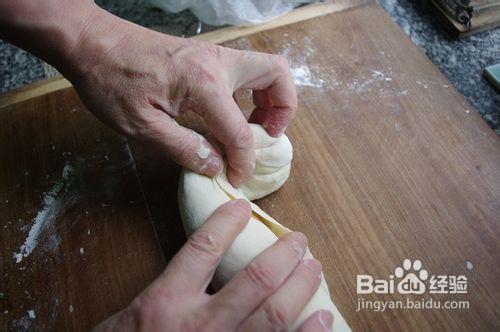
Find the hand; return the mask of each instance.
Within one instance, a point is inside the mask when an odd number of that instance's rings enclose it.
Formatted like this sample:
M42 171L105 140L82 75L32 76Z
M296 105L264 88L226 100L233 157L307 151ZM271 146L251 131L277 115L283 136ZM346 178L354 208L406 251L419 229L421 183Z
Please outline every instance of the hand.
M300 233L287 234L257 257L218 292L212 295L206 293L207 287L222 256L245 226L250 217L250 205L245 200L234 200L219 207L197 232L192 235L184 246L171 261L163 273L125 309L110 317L95 328L96 331L129 331L133 330L152 331L267 331L283 330L290 327L319 286L321 270L321 264L314 259L301 260L307 244L306 238ZM333 321L333 315L327 311L318 311L310 316L301 326L300 331L328 331Z
M212 176L222 169L221 154L203 138L192 131L177 125L174 118L188 109L200 114L215 137L222 145L228 164L228 179L237 188L253 171L255 160L250 129L232 96L237 89L252 89L255 108L249 121L262 124L272 136L278 136L285 130L297 107L296 91L285 60L280 56L234 50L206 43L177 38L146 29L107 13L89 0L46 0L42 2L18 0L14 1L0 1L0 37L31 52L54 66L73 83L86 106L101 120L116 130L151 147L161 157L167 157L196 172Z
M167 157L187 168L212 177L222 170L222 156L207 140L191 130L178 125L174 119L187 110L192 110L202 116L211 132L222 145L228 161L228 179L236 188L253 173L255 162L252 134L247 121L233 98L233 93L239 89L253 89L255 109L250 120L262 124L273 137L280 135L293 117L297 103L296 91L285 60L280 56L235 50L202 42L177 38L152 31L122 20L100 9L96 9L87 18L87 27L68 55L72 62L65 71L90 111L107 124L121 133L149 146L161 157Z

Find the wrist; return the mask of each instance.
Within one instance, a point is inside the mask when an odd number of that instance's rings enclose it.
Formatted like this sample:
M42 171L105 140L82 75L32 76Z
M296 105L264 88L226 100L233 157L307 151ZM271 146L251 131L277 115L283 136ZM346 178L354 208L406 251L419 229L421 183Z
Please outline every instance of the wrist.
M114 26L119 19L92 3L85 11L82 15L74 19L71 25L72 29L66 33L65 41L58 50L57 57L52 65L58 69L63 75L72 80L84 73L91 64L96 62L98 55L105 53L107 48L109 48L112 41L109 37L113 35Z

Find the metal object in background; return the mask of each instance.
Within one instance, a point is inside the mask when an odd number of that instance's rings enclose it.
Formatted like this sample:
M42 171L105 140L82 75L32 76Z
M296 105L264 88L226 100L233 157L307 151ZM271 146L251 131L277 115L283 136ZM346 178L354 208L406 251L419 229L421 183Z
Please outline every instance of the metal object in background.
M473 14L473 8L470 4L470 0L435 0L436 3L448 14L452 16L460 23L469 28L471 27L471 23Z

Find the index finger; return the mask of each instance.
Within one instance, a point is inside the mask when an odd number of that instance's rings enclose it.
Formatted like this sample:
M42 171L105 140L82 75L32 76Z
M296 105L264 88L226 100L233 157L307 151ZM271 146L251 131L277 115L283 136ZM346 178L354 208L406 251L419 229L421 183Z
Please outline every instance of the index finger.
M283 56L252 52L245 52L243 58L245 59L239 63L239 68L238 87L253 89L253 99L255 107L249 120L251 122L261 124L268 132L272 136L278 136L282 134L293 118L297 109L297 92L286 60Z
M218 207L202 226L192 235L181 249L172 259L165 271L155 282L156 286L165 287L172 289L178 290L183 293L199 294L204 293L211 279L216 268L224 254L232 244L237 236L243 229L250 218L250 206L248 202L238 198Z
M203 112L203 117L207 125L216 138L224 145L227 159L227 178L234 187L239 187L247 178L253 174L255 165L255 152L253 148L253 135L249 125L232 96L228 91L214 91L212 96L206 98L205 104L208 111Z

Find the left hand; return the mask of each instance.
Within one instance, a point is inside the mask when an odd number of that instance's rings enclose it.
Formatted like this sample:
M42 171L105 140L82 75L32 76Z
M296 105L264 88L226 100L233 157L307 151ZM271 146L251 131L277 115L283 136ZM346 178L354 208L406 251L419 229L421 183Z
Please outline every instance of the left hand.
M314 259L303 259L307 243L305 236L299 233L291 233L282 237L274 244L259 255L214 295L207 294L206 290L222 257L245 226L250 218L251 209L247 201L241 200L234 200L219 207L198 230L188 240L186 244L171 261L163 273L125 309L106 320L96 327L94 331L182 331L186 332L209 331L269 331L284 330L291 327L320 284L321 264ZM300 331L329 331L334 318L330 312L323 310L314 313L301 324Z

